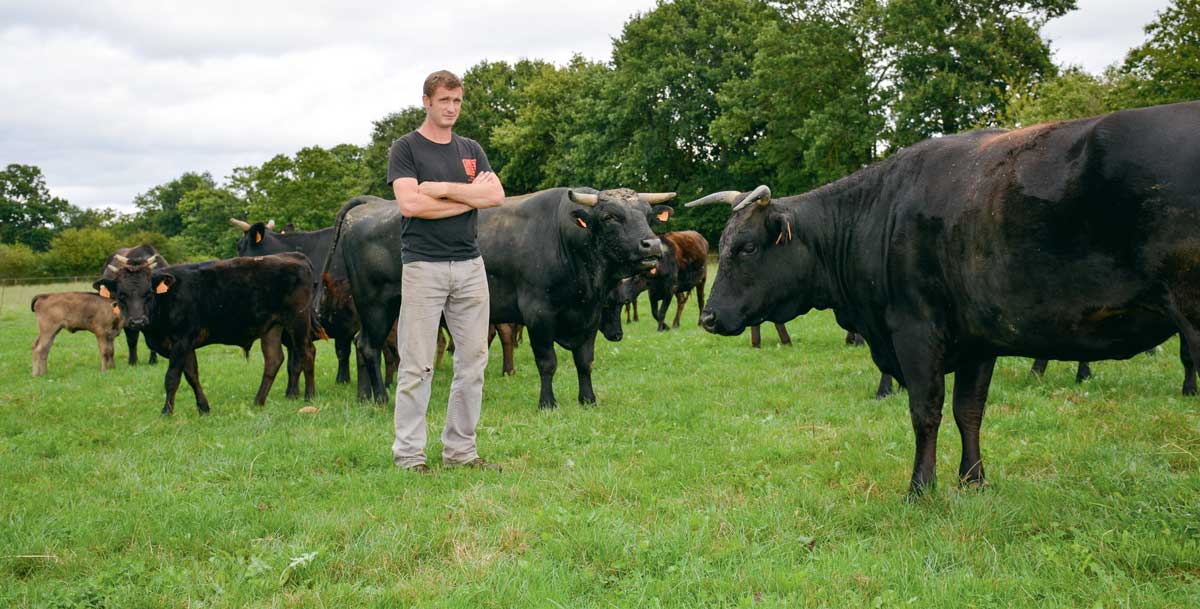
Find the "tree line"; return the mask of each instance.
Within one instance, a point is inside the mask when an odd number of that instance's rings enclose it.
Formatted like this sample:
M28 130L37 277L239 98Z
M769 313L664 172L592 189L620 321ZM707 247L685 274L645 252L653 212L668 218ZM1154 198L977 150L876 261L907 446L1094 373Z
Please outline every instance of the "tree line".
M1076 0L663 0L652 10L632 16L615 39L611 59L600 63L577 56L561 67L538 59L478 62L463 74L466 94L456 132L480 141L510 195L558 186L629 187L644 191L677 191L683 199L707 192L769 184L776 193L795 194L829 182L924 138L984 127L1015 127L1130 108L1200 98L1200 0L1176 0L1145 29L1146 39L1100 75L1053 63L1043 24L1076 9ZM149 242L174 261L233 256L236 233L228 218L291 223L300 231L329 226L346 199L363 194L392 198L384 179L390 142L421 124L425 111L415 104L374 120L370 143L305 148L236 170L219 182L207 173L189 172L134 197L134 214L79 208L49 194L39 167L11 164L0 173L0 277L97 272L106 255L118 246ZM715 244L729 211L710 207L678 211L670 229L695 229Z

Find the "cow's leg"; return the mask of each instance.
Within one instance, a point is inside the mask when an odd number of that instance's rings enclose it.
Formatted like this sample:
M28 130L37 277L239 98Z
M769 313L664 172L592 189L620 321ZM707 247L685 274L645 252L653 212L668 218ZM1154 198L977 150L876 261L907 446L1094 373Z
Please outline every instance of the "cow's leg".
M1077 384L1082 383L1083 381L1092 378L1092 373L1090 367L1089 362L1085 361L1079 361L1075 380Z
M149 351L149 355L148 362L149 365L156 365L158 361L158 356L156 352L151 348L147 338L147 351Z
M384 388L390 387L394 384L399 362L399 352L396 340L398 329L397 332L388 331L388 339L384 342L384 346L381 352L383 361ZM383 395L384 401L386 401L386 395Z
M343 337L338 337L334 339L335 351L338 362L338 370L335 382L338 384L348 384L350 380L350 364L349 360L350 356L351 343L350 339Z
M1033 363L1030 372L1032 374L1040 377L1044 375L1048 365L1049 360L1045 359L1036 359Z
M679 328L680 320L684 307L690 296L690 290L682 292L675 294L677 309L672 326L674 328Z
M168 367L166 371L164 380L165 402L161 413L168 416L173 414L175 399L181 377L189 354L194 358L194 349L188 349L177 347L172 349Z
M578 347L572 351L573 358L577 371L579 392L578 393L578 400L581 405L590 405L596 403L591 377L594 360L595 331L593 331L587 339Z
M625 324L631 323L631 303L626 302L623 307L625 315Z
M186 379L193 391L196 401L197 408L200 415L207 415L210 411L209 403L202 389L199 378L197 358L194 349L185 356L183 364L183 371Z
M705 294L706 278L702 277L696 287L696 291L698 302L698 325L700 324L699 320L703 313L705 305Z
M304 372L305 390L304 399L309 402L315 395L315 366L316 348L311 336L311 329L306 319L294 321L291 330L291 343L289 347L289 368L295 352L299 353L299 372Z
M882 399L888 397L894 392L893 387L893 377L890 375L885 373L881 373L880 381L875 394L875 399Z
M632 303L633 309L633 319L635 322L639 321L638 310L638 302L636 296Z
M669 299L658 299L652 295L650 299L652 317L655 319L658 325L656 329L660 332L668 330L664 320L666 312L669 307Z
M995 357L966 363L956 370L953 397L953 411L962 442L962 458L960 463L959 476L960 484L985 484L984 472L980 454L979 433L984 414L989 389L995 363Z
M99 332L96 337L101 358L101 371L105 371L115 367L114 358L114 352L113 337Z
M137 355L139 336L139 331L126 328L125 327L124 332L128 348L128 364L132 366L138 364L138 355Z
M361 331L356 340L356 346L355 350L357 375L357 396L359 401L365 401L369 400L371 396L370 379L367 370L370 364L364 355L364 351L361 345L364 340Z
M439 327L437 335L434 368L440 368L447 344L446 338L442 328ZM489 346L491 341L491 335L494 331L494 326L489 326Z
M1195 363L1190 354L1190 349L1187 341L1181 333L1180 336L1180 344L1179 357L1184 370L1184 381L1182 387L1182 395L1187 396L1193 396L1197 395L1197 388Z
M47 364L48 355L55 339L56 335L61 331L62 327L50 326L40 326L39 336L33 344L32 376L36 377L45 375L48 369Z
M372 399L382 404L388 400L380 363L381 350L385 349L389 339L388 334L395 326L395 319L382 319L387 316L381 305L365 311L360 310L362 325L356 342L361 359L359 371L359 400L364 401Z
M900 327L904 329L894 333L893 340L908 387L910 415L915 437L915 450L913 471L909 491L910 498L918 496L936 483L936 447L944 400L943 350L939 340L934 337L929 323L912 320L901 320Z
M752 348L761 348L761 334L760 325L754 325L750 327L751 331L751 344Z
M793 344L785 324L781 323L774 323L775 327L779 336L781 345L786 346Z
M299 383L303 357L302 352L302 348L294 341L293 337L289 335L283 343L286 347L287 355L286 359L287 381L287 387L285 391L285 398L290 399L294 399L299 397Z
M553 379L557 366L557 358L554 348L551 332L540 331L533 327L529 327L529 333L530 343L539 373L541 387L539 401L539 408L544 409L557 408L557 403L553 390Z
M264 360L264 368L261 383L254 400L255 405L263 406L279 369L283 362L283 355L281 345L282 326L275 326L261 337L261 349Z
M1174 294L1169 294L1167 310L1168 314L1179 330L1180 346L1180 358L1185 370L1185 376L1194 363L1200 361L1200 333L1175 298ZM1196 395L1195 387L1191 387L1191 393L1188 392L1189 388L1185 380L1183 395Z
M503 360L502 375L509 376L515 375L515 363L516 331L516 324L505 324L497 325L497 331L500 337L502 348Z
M846 345L853 346L864 346L866 343L865 338L861 335L852 331L848 331L844 340Z

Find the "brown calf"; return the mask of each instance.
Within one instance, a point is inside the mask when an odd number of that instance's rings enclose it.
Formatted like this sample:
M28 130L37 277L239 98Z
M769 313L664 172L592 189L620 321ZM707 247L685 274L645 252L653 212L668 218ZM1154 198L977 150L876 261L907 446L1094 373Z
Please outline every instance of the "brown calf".
M123 320L114 301L89 292L64 292L66 293L39 294L31 300L31 310L37 315L39 334L32 347L32 377L44 376L47 371L47 358L56 335L64 329L73 333L84 329L96 335L101 357L101 371L115 367L113 339L121 333Z

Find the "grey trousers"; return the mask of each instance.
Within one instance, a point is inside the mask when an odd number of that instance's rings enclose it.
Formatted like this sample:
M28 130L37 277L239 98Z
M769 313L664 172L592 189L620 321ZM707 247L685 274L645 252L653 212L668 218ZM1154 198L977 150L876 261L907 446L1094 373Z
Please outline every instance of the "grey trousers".
M477 458L475 430L480 416L484 376L488 354L489 292L482 257L469 260L450 262L414 262L403 265L402 301L398 325L399 366L396 377L393 456L395 464L402 467L411 467L425 462L427 431L426 415L430 397L437 332L443 312L455 346L453 357L453 376L443 434L443 462L448 463L463 463Z

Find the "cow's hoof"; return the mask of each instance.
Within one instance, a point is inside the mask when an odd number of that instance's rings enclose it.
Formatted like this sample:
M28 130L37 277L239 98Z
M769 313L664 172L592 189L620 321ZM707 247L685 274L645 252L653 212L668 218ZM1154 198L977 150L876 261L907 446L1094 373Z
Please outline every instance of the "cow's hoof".
M1182 390L1182 396L1196 396L1198 392L1196 387L1189 387L1185 386Z
M594 406L596 403L596 398L593 396L589 397L585 396L580 396L578 400L580 405L585 407L590 406Z
M557 402L540 402L538 406L540 410L549 410L558 408Z
M514 376L515 374L515 369L505 369L507 370L503 370L502 375L505 376Z

